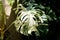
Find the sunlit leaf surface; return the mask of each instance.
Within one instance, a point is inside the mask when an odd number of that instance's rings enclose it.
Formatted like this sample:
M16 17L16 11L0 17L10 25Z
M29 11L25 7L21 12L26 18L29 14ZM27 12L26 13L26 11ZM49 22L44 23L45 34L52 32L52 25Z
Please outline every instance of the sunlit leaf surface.
M45 26L48 26L48 17L47 17L47 14L45 14L45 11L42 10L41 9L38 9L39 8L35 9L36 7L33 7L33 5L32 4L29 4L29 7L26 8L25 7L24 8L22 4L19 4L19 5L21 7L20 9L23 9L20 11L19 12L17 11L18 13L17 13L17 17L15 21L15 27L16 27L16 30L22 34L27 35L28 36L28 34L31 35L32 32L35 32L36 36L39 36L40 34L39 31L43 32L43 33L46 32L47 34L48 30L47 27L45 27ZM45 9L44 6L43 7L42 9L44 8ZM39 7L38 5L35 5ZM44 25L44 26L41 26L41 25ZM24 9L26 9L24 10ZM32 5L32 6L31 6ZM40 5L41 6L41 5ZM23 8L22 8L23 7ZM18 9L17 9L18 10ZM51 11L50 11L51 12ZM45 28L44 27L45 27ZM43 29L42 29L43 28Z

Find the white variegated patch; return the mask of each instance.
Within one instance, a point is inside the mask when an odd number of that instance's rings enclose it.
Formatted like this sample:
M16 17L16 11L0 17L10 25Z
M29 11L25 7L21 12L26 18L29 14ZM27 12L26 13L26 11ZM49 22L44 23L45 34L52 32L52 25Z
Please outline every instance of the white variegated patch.
M37 28L39 25L38 22L40 22L40 23L44 23L44 21L47 21L47 18L44 11L42 11L42 13L43 15L40 15L41 12L40 11L38 11L36 9L32 9L32 10L22 10L17 14L17 17L15 22L15 27L16 27L17 31L19 30L20 33L28 36L29 33L31 35L31 33L34 31L35 33L38 33L36 35L39 36L39 33ZM37 16L39 18L39 21L38 21ZM19 14L20 14L20 15ZM18 15L19 15L19 16Z

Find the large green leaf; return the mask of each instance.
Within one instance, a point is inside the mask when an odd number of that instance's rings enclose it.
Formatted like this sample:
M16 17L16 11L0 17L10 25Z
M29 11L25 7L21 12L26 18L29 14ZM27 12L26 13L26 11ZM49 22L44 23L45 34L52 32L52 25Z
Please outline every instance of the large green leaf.
M33 33L33 30L38 37L40 33L39 33L38 29L37 29L40 24L42 23L43 24L46 20L47 22L47 17L44 11L39 9L34 9L32 6L32 9L28 10L25 8L25 11L23 8L22 10L18 12L17 17L15 23L16 30L20 32L20 33L28 36L29 33L31 36L32 31ZM42 16L41 14L42 12ZM22 7L23 7L23 6L22 5ZM47 23L47 25L48 25L48 24Z

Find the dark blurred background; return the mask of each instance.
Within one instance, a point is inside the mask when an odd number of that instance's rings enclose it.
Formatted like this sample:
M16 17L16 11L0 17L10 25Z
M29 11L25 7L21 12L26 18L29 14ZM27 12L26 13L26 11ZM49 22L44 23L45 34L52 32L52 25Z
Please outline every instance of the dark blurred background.
M53 20L55 21L51 21L49 22L50 26L49 24L49 29L50 31L48 33L46 38L44 39L49 40L60 40L60 17L59 19L60 15L60 1L58 0L41 0L42 4L46 6L50 6L53 11L55 11L55 13L57 17L57 19L58 21ZM40 0L35 1L38 3Z
M47 35L41 37L41 39L39 36L38 40L60 40L60 1L58 0L36 0L36 4L37 2L39 5L40 1L42 5L46 6L50 6L51 8L55 13L57 17L57 22L56 20L52 21L49 21L49 30L50 30Z

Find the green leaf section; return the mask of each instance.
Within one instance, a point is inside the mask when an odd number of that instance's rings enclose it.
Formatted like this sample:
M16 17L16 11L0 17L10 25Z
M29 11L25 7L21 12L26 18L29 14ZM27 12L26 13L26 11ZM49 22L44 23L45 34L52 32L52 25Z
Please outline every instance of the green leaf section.
M3 21L3 8L1 0L0 2L0 23L4 22Z
M9 4L12 6L15 0L8 0Z

